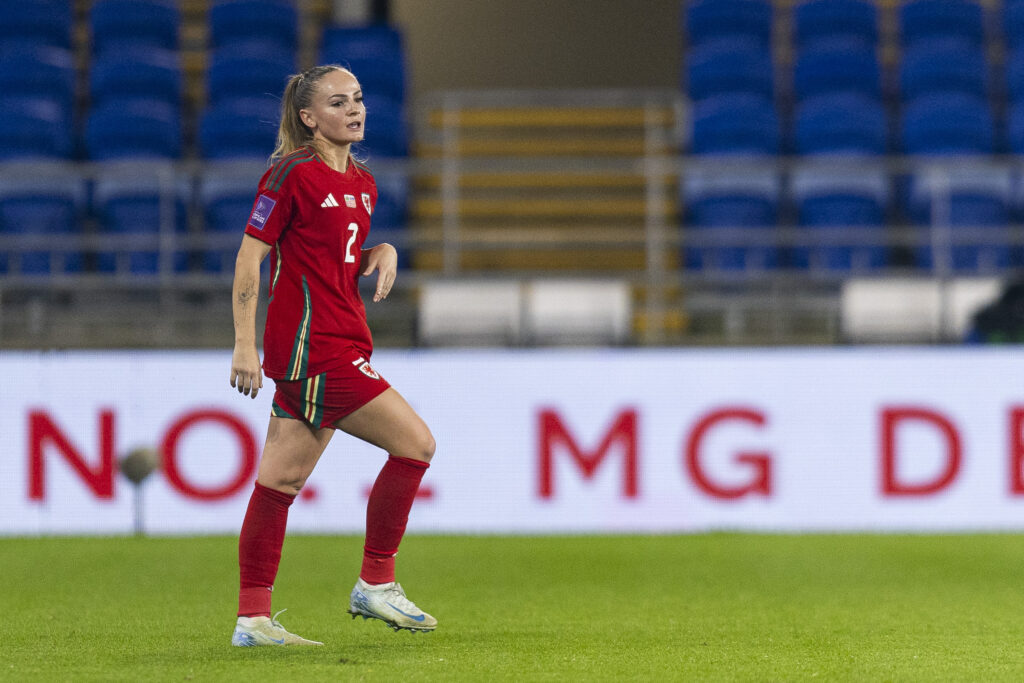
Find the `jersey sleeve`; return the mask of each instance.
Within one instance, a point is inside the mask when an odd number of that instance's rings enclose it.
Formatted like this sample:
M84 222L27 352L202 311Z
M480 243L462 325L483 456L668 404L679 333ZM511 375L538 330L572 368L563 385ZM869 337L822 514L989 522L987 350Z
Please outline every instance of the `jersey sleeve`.
M277 185L275 190L268 187L269 171L261 181L244 233L271 245L275 244L292 218L292 210L293 202L288 182Z

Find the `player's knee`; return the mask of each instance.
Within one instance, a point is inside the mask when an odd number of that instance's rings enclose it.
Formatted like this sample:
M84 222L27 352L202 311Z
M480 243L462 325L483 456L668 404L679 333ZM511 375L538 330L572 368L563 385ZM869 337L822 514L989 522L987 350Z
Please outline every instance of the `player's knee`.
M427 430L421 445L422 449L422 460L429 462L432 458L436 449L436 443L432 435L429 430Z
M434 454L436 447L435 441L429 429L425 429L416 435L406 446L403 456L412 459L430 462Z

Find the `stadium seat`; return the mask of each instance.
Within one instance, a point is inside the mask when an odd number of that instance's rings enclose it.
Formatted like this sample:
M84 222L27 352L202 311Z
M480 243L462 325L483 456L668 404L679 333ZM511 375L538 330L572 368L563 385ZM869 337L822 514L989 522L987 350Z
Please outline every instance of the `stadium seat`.
M686 89L691 100L696 101L713 96L732 93L749 93L771 100L774 96L773 62L770 53L762 49L759 44L742 39L724 39L706 43L693 49L688 58L688 81Z
M336 63L350 70L359 81L365 95L384 96L400 101L405 101L406 82L402 34L392 27L380 24L360 27L334 26L324 29L320 54L320 63Z
M1024 101L1019 101L1011 104L1008 111L1007 132L1009 151L1014 154L1024 154Z
M178 52L154 47L143 49L126 49L102 53L94 59L90 73L90 99L92 107L100 107L112 99L127 98L143 98L162 101L176 108L181 108L183 92L183 80L182 69Z
M824 94L804 101L796 108L795 151L801 154L885 154L888 146L888 129L885 110L878 100L857 93L844 92L834 95Z
M793 90L797 101L825 93L853 92L879 99L882 95L881 72L874 47L864 47L858 42L844 39L822 44L817 44L799 51L795 65Z
M16 253L6 254L7 271L27 275L40 275L81 272L83 264L80 248L60 239L60 235L76 235L81 231L85 192L83 180L74 176L53 178L40 177L18 181L9 179L0 188L0 235L18 235L38 239L45 239L47 244L55 244L65 248L35 249L30 247Z
M1005 39L1007 47L1012 51L1017 49L1024 45L1024 3L1020 0L1007 0L1004 5L1003 14L1003 26Z
M141 240L142 243L130 244L116 251L101 250L97 255L96 265L98 272L141 275L156 275L161 269L159 248L163 240L162 230L169 229L171 238L186 231L186 207L191 188L183 178L172 181L171 196L163 202L161 196L162 189L159 179L153 175L141 175L139 171L132 172L130 165L115 171L102 171L96 182L93 197L93 210L97 217L101 234L122 236L130 240ZM182 272L188 269L187 252L183 249L175 249L170 255L170 268L175 272ZM172 213L165 217L161 209L166 209Z
M948 264L954 270L961 272L977 272L1010 267L1012 249L1005 239L997 235L986 237L983 228L1005 228L1010 220L1010 203L1012 192L1012 177L1008 170L996 167L968 165L958 165L945 179L924 172L912 179L909 212L912 219L918 225L936 230L935 225L947 219L955 237L967 229L982 229L982 233L975 236L977 240L957 238L956 243L951 244ZM931 269L936 267L935 256L930 239L915 249L916 262L922 268ZM936 205L935 201L942 202L948 192L947 206ZM938 241L943 246L946 241L939 234Z
M684 258L687 268L697 270L746 271L751 272L776 268L779 264L779 249L773 242L770 229L777 225L778 215L779 178L773 173L748 172L744 173L698 172L687 175L683 182L684 203L687 207ZM713 239L714 243L698 244L703 239Z
M397 230L405 228L407 220L409 201L409 178L404 172L398 171L391 172L373 171L378 191L378 199L373 211L372 224L372 230ZM400 265L408 266L407 250L399 250Z
M211 241L215 240L226 243L220 245L212 244L202 251L200 259L202 270L211 273L227 273L232 271L239 244L254 203L258 178L240 178L223 174L213 167L200 179L199 198L204 218L205 234Z
M987 154L995 151L995 132L992 112L987 101L962 93L936 93L918 97L904 107L901 131L902 150L908 154Z
M279 99L290 76L298 71L294 52L263 46L259 43L247 43L216 50L211 55L206 77L207 105L215 105L229 99L271 96Z
M267 160L274 149L278 128L279 104L275 99L250 97L227 100L205 110L202 115L199 127L200 154L207 159L249 158Z
M6 12L0 26L0 51L15 47L44 46L68 49L72 47L71 39L73 16L71 0L33 0L29 2L19 3L16 10Z
M772 5L762 0L699 0L688 6L684 15L686 24L683 33L688 39L689 47L696 47L706 42L728 37L739 37L755 41L766 50L771 46L773 15Z
M151 47L173 50L179 49L179 35L181 16L177 3L170 0L97 0L92 6L89 19L91 28L93 53L98 55L110 50L133 49Z
M731 94L708 98L695 104L693 108L693 129L691 138L692 152L699 154L777 154L780 147L780 134L778 117L771 103L757 96L746 94Z
M904 49L909 48L915 43L921 40L940 37L960 38L980 49L984 44L985 36L982 6L978 3L970 0L911 0L899 7L901 39Z
M824 44L840 42L858 42L864 48L873 49L878 41L878 10L874 4L865 0L808 0L797 5L794 14L796 47L801 50Z
M906 101L935 92L961 92L981 98L988 98L989 88L988 67L983 49L959 38L939 38L920 41L905 50L900 69L900 85L902 98Z
M1006 82L1005 84L1006 94L1011 102L1018 102L1024 99L1024 46L1013 50L1008 54L1005 69Z
M102 106L90 111L86 125L85 144L88 157L94 160L103 160L133 158L180 158L182 150L181 126L179 111L162 100L128 99L112 99Z
M360 147L368 152L371 156L398 157L407 156L409 149L408 132L401 103L390 98L364 94L364 103L367 110L364 140Z
M73 151L72 129L67 118L67 113L52 101L27 98L2 98L0 102L0 160L38 160L71 158Z
M216 0L209 8L210 45L216 49L231 45L258 42L269 50L276 51L283 50L293 54L297 51L299 30L297 13L293 3L286 0Z
M4 98L19 97L51 101L62 110L64 118L70 123L75 103L75 81L76 77L73 54L68 50L58 47L30 47L3 53L0 63L0 92Z
M807 165L793 173L792 188L798 215L798 224L805 228L801 242L792 249L793 265L798 268L832 271L870 270L884 267L887 262L887 248L884 241L885 209L889 194L889 180L881 167L853 168L841 171ZM837 241L837 233L854 238L848 243ZM821 229L834 229L830 234Z

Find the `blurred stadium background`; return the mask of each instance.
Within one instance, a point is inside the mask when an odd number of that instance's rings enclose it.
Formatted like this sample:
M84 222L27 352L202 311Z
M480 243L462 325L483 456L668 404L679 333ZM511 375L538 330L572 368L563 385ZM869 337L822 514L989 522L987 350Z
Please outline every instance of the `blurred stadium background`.
M585 1L493 3L399 0L30 0L8 11L0 31L0 343L3 348L226 348L232 341L229 293L234 251L273 140L280 93L287 75L318 62L350 65L365 86L370 114L364 154L382 190L373 230L399 247L404 271L388 307L370 307L379 346L598 344L603 345L830 344L852 342L952 342L979 337L973 316L1005 291L1023 264L1020 151L1024 148L1024 3L1013 0L821 0Z

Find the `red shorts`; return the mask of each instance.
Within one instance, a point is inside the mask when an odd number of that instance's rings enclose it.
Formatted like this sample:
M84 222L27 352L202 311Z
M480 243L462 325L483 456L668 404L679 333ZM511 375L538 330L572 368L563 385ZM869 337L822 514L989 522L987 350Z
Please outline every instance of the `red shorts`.
M356 363L343 365L315 376L298 380L275 380L275 391L272 408L272 416L303 420L315 428L334 427L334 422L360 408L389 388L390 384L370 367L369 362L359 357Z

